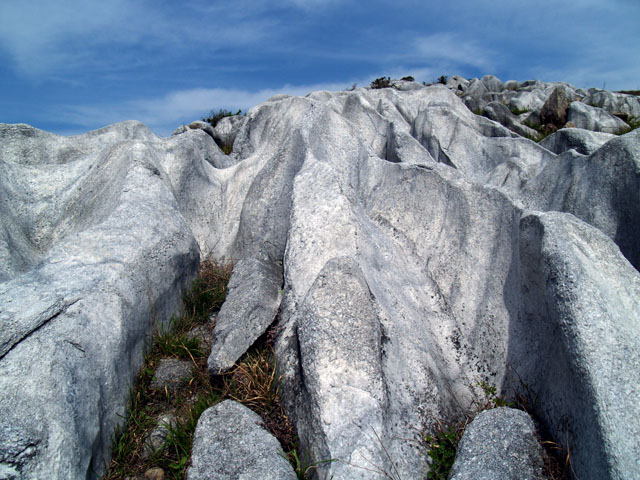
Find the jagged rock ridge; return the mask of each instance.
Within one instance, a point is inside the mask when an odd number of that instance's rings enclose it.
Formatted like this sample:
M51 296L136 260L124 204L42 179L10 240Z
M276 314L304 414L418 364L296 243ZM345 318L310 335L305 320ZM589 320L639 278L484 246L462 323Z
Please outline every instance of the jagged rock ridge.
M276 349L287 407L302 442L316 460L339 458L318 468L318 478L381 478L393 469L403 478L423 478L429 468L419 434L470 410L484 380L539 399L533 410L559 442L569 442L576 473L580 478L631 478L638 474L640 381L637 365L640 354L639 197L640 133L614 137L559 133L551 151L487 118L475 115L448 87L408 85L400 89L315 92L304 98L278 96L252 109L236 125L234 152L226 158L200 128L160 140L136 123L121 124L67 140L24 126L3 126L1 133L2 273L3 356L0 360L0 388L10 393L0 399L0 464L9 477L37 478L43 472L69 478L91 477L108 455L109 439L154 318L166 319L202 254L236 260L235 284L221 313L224 335L214 332L211 373L227 368L276 317L280 328ZM457 84L469 99L500 87L495 78ZM557 85L517 85L539 109ZM238 335L228 330L235 322L242 333Z

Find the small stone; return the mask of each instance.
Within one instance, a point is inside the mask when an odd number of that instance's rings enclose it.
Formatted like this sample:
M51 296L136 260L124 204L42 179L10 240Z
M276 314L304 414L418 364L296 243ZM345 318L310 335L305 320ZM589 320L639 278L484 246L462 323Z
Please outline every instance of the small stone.
M146 460L151 457L154 453L162 448L169 432L170 428L175 426L176 422L176 418L174 414L170 413L163 414L157 420L157 425L146 438L143 449L142 458Z
M192 375L191 362L185 360L181 360L170 358L165 359L161 359L157 368L150 386L152 390L157 390L174 392L187 385Z
M158 467L154 467L154 468L149 469L145 472L144 477L145 479L150 480L164 480L165 476L165 472L162 469Z

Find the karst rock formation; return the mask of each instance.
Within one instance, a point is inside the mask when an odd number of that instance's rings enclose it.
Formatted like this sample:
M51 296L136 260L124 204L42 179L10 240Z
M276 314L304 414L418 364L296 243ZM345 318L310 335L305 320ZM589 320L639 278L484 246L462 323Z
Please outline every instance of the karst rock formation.
M537 81L503 83L493 76L471 81L453 76L445 86L396 81L393 88L311 93L305 97L276 96L221 126L219 134L234 139L232 155L224 155L205 128L184 128L169 138L158 138L139 122L124 122L74 137L60 137L23 124L0 126L0 478L97 479L106 468L115 426L122 423L128 395L153 328L179 309L181 295L205 256L235 261L230 291L218 317L209 364L212 375L228 369L270 325L277 321L276 353L285 407L300 437L300 447L315 460L334 459L316 470L316 479L382 479L387 471L403 479L425 479L429 466L421 435L468 412L481 393L480 382L495 385L508 396L527 395L534 416L554 440L571 451L572 470L579 479L639 479L640 475L640 129L619 136L629 119L640 115L640 97ZM543 129L557 130L538 144L533 139Z

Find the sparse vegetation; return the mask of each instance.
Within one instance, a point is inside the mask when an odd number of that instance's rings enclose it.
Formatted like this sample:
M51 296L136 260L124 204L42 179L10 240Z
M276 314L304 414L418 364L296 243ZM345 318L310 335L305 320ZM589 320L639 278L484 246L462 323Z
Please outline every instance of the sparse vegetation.
M530 403L523 397L518 397L516 402L508 401L504 396L498 395L497 387L483 381L478 384L485 396L476 400L476 408L473 414L449 425L442 425L439 421L436 433L424 435L423 440L428 449L428 455L431 459L430 470L428 474L428 480L447 480L456 457L458 447L467 426L479 413L486 410L499 407L519 408L525 411L530 411ZM569 452L564 455L564 464L559 459L565 452L559 444L549 441L543 441L538 438L545 451L543 458L544 462L545 476L551 480L566 480L570 469Z
M619 130L618 135L623 135L632 131L640 127L640 117L632 117L626 116L626 120L622 119L627 123L628 127L624 128L620 131Z
M511 107L513 108L510 108L511 113L512 113L515 115L520 115L524 113L528 113L530 110L531 109L527 108L520 109L516 107Z
M203 117L202 120L208 123L215 128L219 121L226 117L241 115L242 113L241 108L236 112L231 111L224 109L220 109L216 112L211 110L208 117Z
M405 76L400 79L404 81L408 81L412 82L415 81L414 77L412 76Z
M380 77L371 82L370 87L373 89L378 89L387 88L391 87L391 84L390 77Z
M113 442L112 459L104 480L114 480L144 474L145 470L152 467L162 467L169 479L182 480L190 457L192 437L199 417L205 409L221 400L220 392L216 391L210 383L206 365L207 355L199 340L188 333L195 327L208 325L210 314L220 308L226 295L226 288L232 269L231 264L223 265L207 260L202 263L198 277L193 281L192 286L183 298L184 312L181 316L172 318L168 327L157 329L141 370L137 377L130 399L123 427L116 429ZM152 391L150 385L156 367L162 357L182 358L192 361L192 377L187 385L173 392ZM167 427L169 431L163 447L147 458L142 457L145 438L156 426L156 418L166 411L176 412L176 423Z
M448 77L446 75L442 75L438 78L437 82L441 84L446 84L448 80Z
M615 92L618 93L627 94L629 95L640 96L640 90L622 90L620 91Z

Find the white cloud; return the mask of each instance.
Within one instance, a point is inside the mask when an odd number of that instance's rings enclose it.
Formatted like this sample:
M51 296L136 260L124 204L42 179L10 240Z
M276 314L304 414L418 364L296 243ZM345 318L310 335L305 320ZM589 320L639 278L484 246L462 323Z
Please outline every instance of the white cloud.
M125 60L124 55L145 57L142 61L166 61L168 56L183 55L190 50L206 49L212 51L230 46L246 45L277 36L276 21L245 15L230 22L225 19L236 14L234 7L219 4L203 14L194 8L174 6L172 10L149 0L112 0L99 2L91 0L35 0L28 2L0 2L0 49L6 53L20 72L34 78L39 76L103 66L116 67ZM153 57L146 52L156 51Z
M485 70L490 70L496 67L492 52L485 46L478 45L475 41L466 39L462 34L452 33L437 33L430 35L417 38L415 42L415 50L412 55L426 61L443 63L448 66L470 66L479 68Z
M274 89L264 89L252 92L247 90L233 89L191 89L172 92L162 97L129 101L119 104L58 107L50 113L51 118L90 129L98 128L113 123L126 120L140 120L159 136L167 136L180 125L200 118L211 110L221 108L246 110L278 94L285 94L303 96L315 90L342 90L352 85L347 83L328 83L298 86L288 85Z

